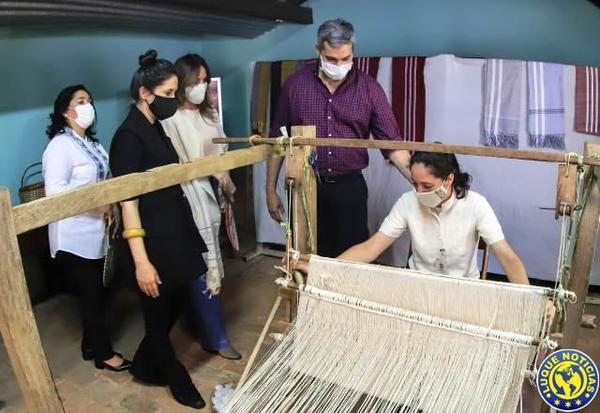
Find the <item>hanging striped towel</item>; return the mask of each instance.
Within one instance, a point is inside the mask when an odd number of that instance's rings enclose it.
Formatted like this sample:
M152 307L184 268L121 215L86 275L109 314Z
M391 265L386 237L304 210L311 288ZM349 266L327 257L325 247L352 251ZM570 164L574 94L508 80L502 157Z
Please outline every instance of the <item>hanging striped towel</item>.
M564 99L563 84L563 66L559 64L536 62L528 62L528 121L529 145L535 147L543 147L557 149L565 149Z
M600 135L600 68L596 67L582 66L576 67L575 121L575 131L582 133Z
M354 59L354 64L356 68L370 75L376 79L378 74L379 69L380 57L361 57Z
M251 130L253 134L258 134L258 116L257 112L258 106L258 88L260 73L260 66L259 62L255 62L253 67L252 84L251 90L250 111L250 122Z
M270 105L269 103L270 111L270 119L273 119L277 108L281 87L282 61L275 61L271 63L270 93Z
M424 75L425 57L393 57L392 62L392 109L404 141L410 141L423 142L425 129L425 88Z
M267 129L267 113L269 102L269 95L271 71L271 62L257 62L255 67L253 83L253 87L251 101L251 128L253 132L266 137Z
M282 87L288 77L295 73L299 68L299 65L300 61L296 60L285 60L281 62L281 81L280 83Z
M523 61L495 59L487 59L484 68L484 94L483 143L487 146L518 148L519 125L521 105L521 82L524 65Z

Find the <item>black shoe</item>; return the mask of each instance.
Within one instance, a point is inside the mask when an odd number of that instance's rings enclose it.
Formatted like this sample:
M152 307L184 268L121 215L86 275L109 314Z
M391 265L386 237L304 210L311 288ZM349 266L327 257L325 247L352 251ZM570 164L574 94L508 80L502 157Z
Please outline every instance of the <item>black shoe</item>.
M222 349L218 351L218 354L222 357L229 360L240 360L243 356L232 347L230 345L229 347Z
M94 358L94 353L92 348L82 348L81 351L83 360L88 361L93 360Z
M191 388L184 391L177 391L171 388L171 392L175 400L179 403L185 406L196 409L203 409L206 405L205 401L195 387L192 386Z
M217 354L222 357L229 360L240 360L243 356L236 350L231 346L218 350L216 350L208 349L203 347L204 351L209 352L207 353Z
M92 348L90 347L86 348L83 348L81 349L82 355L83 360L88 361L93 360L94 358L94 353ZM114 351L114 355L116 355L122 358L123 358L123 355L121 353L115 352Z
M132 376L136 379L144 383L145 384L159 386L165 386L168 384L166 378L165 378L158 374L139 373L133 366L129 371Z
M123 359L122 363L118 366L115 367L108 364L104 361L95 361L95 367L100 370L104 369L115 372L122 372L127 370L131 367L132 363L132 362L128 360L123 358ZM121 357L123 356L118 355Z

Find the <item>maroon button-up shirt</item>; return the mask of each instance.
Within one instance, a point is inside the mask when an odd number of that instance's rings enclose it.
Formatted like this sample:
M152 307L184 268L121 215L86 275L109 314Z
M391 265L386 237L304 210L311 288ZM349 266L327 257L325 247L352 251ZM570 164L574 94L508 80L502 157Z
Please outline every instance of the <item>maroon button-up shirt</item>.
M334 93L330 93L318 76L318 64L308 64L287 79L282 88L274 118L271 123L270 137L280 136L280 127L285 126L290 130L293 125L316 125L317 137L348 138L361 138L368 139L371 133L375 139L401 140L399 130L394 116L383 89L373 77L353 67L345 80ZM346 148L318 147L316 168L321 176L335 176L361 170L367 166L369 160L367 150L362 148ZM387 157L389 151L382 150L383 155Z

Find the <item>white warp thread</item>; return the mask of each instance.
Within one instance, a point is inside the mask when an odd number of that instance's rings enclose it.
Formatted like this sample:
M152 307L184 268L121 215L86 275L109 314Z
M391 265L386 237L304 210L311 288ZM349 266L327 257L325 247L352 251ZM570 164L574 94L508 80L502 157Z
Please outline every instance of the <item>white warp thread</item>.
M527 337L537 337L543 324L545 304L549 289L438 276L379 266L345 262L313 256L310 262L308 284L300 298L297 319L278 344L273 347L226 407L225 412L245 413L274 412L304 413L331 412L447 413L514 412L518 405L520 392L527 368L535 353L535 347L527 345ZM481 337L455 328L458 324L472 329L497 332L491 337ZM428 322L398 317L394 311L404 314L419 314L429 318ZM444 329L432 326L431 321L444 323Z

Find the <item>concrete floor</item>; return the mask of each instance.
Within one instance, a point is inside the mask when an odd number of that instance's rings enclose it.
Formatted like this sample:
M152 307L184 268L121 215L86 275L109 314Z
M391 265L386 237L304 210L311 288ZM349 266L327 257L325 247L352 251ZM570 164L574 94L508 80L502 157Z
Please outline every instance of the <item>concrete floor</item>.
M167 388L147 386L134 382L128 373L116 373L96 370L91 362L82 361L79 351L79 325L77 304L73 297L60 295L35 307L35 312L44 345L57 386L67 412L88 413L150 413L195 411L183 407L172 400ZM280 260L264 257L260 257L248 263L243 262L240 258L228 259L225 266L227 274L224 289L224 297L229 334L235 346L245 357L240 361L228 361L203 351L197 342L178 325L172 335L178 355L191 373L192 377L205 399L209 400L215 385L237 381L241 373L263 325L276 294L276 289L273 280L279 276L273 266ZM131 358L143 333L143 327L136 297L126 292L121 292L115 299L111 314L116 349ZM21 397L10 367L4 348L0 347L0 412L5 413L25 412ZM596 362L600 362L600 330L582 329L578 348L592 357ZM536 390L525 384L524 412L540 412L540 400ZM592 405L581 412L600 412L600 396ZM589 306L588 311L597 315L600 322L600 306ZM208 406L203 412L211 411ZM283 308L280 317L285 316Z

